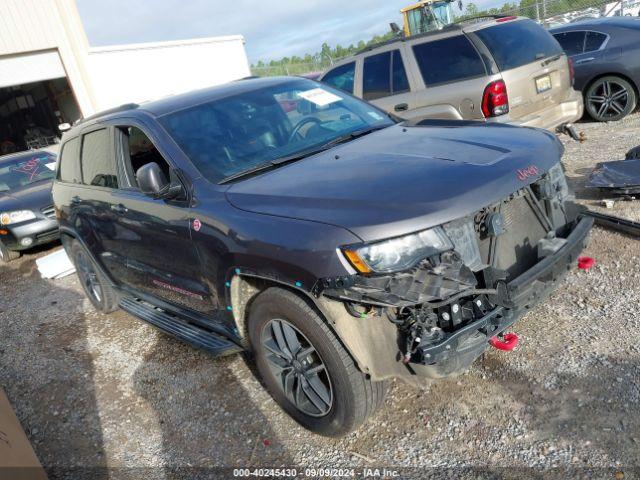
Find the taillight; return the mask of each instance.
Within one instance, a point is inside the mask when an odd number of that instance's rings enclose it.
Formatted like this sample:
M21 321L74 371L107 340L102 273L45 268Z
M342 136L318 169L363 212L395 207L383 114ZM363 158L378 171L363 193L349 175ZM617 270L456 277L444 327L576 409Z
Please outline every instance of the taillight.
M569 70L570 80L571 85L573 86L575 82L575 72L573 60L569 57L567 57Z
M486 118L493 117L509 113L509 104L506 85L503 80L498 80L490 83L484 90L482 102L482 112Z

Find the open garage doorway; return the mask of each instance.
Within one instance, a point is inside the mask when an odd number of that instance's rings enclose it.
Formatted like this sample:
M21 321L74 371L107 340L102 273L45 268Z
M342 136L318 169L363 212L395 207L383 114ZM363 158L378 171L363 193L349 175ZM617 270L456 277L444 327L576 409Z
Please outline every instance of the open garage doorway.
M63 77L54 79L0 88L0 155L31 149L41 148L58 143L61 135L57 126L62 123L72 123L81 117L79 108L67 79Z

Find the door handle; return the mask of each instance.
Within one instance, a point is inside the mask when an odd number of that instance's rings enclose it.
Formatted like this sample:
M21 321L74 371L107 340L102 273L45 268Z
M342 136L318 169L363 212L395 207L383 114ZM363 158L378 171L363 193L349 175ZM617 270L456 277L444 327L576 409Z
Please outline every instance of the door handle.
M590 62L595 60L595 58L593 57L589 57L591 58L580 59L575 62L575 65L577 65Z
M128 210L125 206L121 204L116 204L118 205L111 205L110 208L113 211L120 214L124 214L124 213L128 212Z
M394 109L396 112L407 111L408 109L409 108L407 103L401 103L394 106Z

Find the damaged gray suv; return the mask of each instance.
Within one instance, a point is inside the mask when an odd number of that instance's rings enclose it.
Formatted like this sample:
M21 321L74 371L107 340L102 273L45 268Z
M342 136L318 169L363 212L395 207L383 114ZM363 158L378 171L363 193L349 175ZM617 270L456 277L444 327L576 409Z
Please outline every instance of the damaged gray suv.
M375 107L335 89L303 78L249 79L141 105L127 105L84 120L64 135L53 195L63 244L76 266L84 290L95 307L105 313L121 308L170 334L217 355L251 351L266 386L279 405L306 428L323 435L340 436L358 427L382 404L387 380L397 378L418 384L463 372L488 346L561 281L585 245L592 223L571 200L560 161L564 149L554 135L543 130L471 122L436 120L399 123Z

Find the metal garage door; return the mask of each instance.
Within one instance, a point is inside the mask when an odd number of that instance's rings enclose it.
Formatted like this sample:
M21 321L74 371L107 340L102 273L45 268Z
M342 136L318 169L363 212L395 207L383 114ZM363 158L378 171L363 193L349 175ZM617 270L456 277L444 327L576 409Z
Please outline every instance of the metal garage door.
M65 71L57 51L55 50L20 55L0 56L0 88L16 85L25 84L46 80L65 77Z

